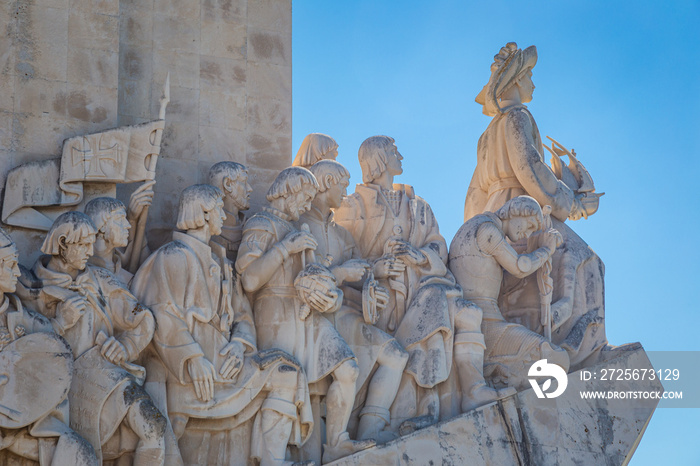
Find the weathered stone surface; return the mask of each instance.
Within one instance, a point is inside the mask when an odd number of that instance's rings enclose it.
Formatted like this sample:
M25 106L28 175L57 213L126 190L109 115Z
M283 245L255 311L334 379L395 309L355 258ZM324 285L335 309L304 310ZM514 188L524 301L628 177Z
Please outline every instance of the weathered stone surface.
M414 465L437 464L460 465L520 464L524 465L595 464L620 465L630 460L659 400L583 400L578 393L582 390L610 391L611 386L607 381L581 381L579 371L569 374L566 392L556 399L538 399L532 389L526 390L504 400L481 407L457 417L419 431L382 446L378 446L331 463L338 466L376 464ZM620 351L613 359L587 369L593 372L603 369L652 368L644 351L640 348L632 351ZM614 389L621 391L662 391L663 387L656 381L616 382Z

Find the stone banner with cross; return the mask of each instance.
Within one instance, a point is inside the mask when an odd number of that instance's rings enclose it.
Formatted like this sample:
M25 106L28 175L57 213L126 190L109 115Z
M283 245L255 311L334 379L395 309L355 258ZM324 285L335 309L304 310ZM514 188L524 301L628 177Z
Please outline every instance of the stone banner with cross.
M8 172L2 215L2 220L7 224L40 230L49 230L54 218L83 201L83 182L116 183L129 183L155 179L155 161L160 151L160 139L157 134L164 129L164 120L157 120L139 125L124 127L67 139L63 143L63 157L24 164Z

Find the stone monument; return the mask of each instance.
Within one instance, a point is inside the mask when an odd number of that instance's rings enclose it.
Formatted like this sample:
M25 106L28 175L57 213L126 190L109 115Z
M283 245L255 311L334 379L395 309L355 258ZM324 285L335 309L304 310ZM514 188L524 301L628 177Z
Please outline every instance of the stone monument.
M476 99L492 121L477 144L477 165L466 195L464 224L448 247L430 205L407 184L394 184L403 162L393 137L369 136L358 150L363 180L348 197L349 172L336 160L339 145L328 134L309 133L291 161L291 0L11 0L0 7L0 193L2 204L0 239L0 463L14 466L164 464L168 465L417 464L627 464L659 400L651 397L633 404L579 396L582 390L604 390L604 382L584 378L584 371L653 369L640 344L611 347L605 334L603 262L566 223L595 214L601 197L578 154L552 138L545 146L527 103L532 99L537 50L507 43L494 58L488 82ZM657 379L622 380L619 390L663 392ZM551 167L544 161L545 148L552 154Z

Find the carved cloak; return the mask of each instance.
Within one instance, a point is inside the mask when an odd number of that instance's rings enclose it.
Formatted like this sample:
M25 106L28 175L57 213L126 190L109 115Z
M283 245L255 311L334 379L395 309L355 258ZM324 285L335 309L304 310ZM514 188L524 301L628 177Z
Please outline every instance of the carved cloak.
M88 304L86 311L74 326L64 332L64 337L70 345L75 357L75 370L69 395L70 407L70 424L73 429L90 442L101 460L101 447L118 429L128 409L128 403L114 401L113 397L122 396L123 391L142 374L134 374L106 360L100 353L100 346L95 342L99 334L116 337L126 348L128 361L135 360L152 338L155 325L153 315L146 309L138 305L137 300L114 275L105 269L89 265L73 280L70 275L50 270L46 266L52 257L45 255L39 258L32 269L34 277L22 276L18 285L18 294L23 293L34 303L40 313L51 319L55 317L57 304L77 294L84 296Z
M394 337L411 354L405 370L411 374L420 387L430 388L447 379L452 363L454 316L453 298L461 297L461 290L455 286L454 278L447 268L447 248L444 238L440 235L437 221L427 202L415 195L411 186L395 184L394 189L402 194L399 215L394 214L376 185L358 185L355 192L344 200L341 206L335 213L336 222L350 232L360 250L361 257L370 261L375 261L383 256L386 242L393 238L403 239L422 251L428 259L422 266L407 266L403 275L395 279L383 279L378 281L390 291L390 301L376 325ZM442 334L443 346L439 351L428 351L426 341L436 333Z
M283 362L272 363L263 369L254 361L257 351L255 327L249 303L241 291L237 276L232 273L229 281L221 267L232 268L230 261L213 255L210 246L185 233L174 232L172 242L163 246L147 259L134 277L132 289L142 302L150 307L156 317L158 325L152 344L167 370L167 396L169 413L180 413L188 417L205 419L230 418L240 414L235 424L245 421L255 415L265 397L262 391L268 379ZM185 363L196 356L205 356L216 368L213 400L205 402L197 397ZM295 403L301 410L295 421L290 443L300 445L306 440L312 424L308 391L303 371L299 371L299 379ZM218 354L229 341L240 341L246 348L243 367L233 380L223 379L218 372L226 358ZM228 300L233 311L232 321L223 300Z

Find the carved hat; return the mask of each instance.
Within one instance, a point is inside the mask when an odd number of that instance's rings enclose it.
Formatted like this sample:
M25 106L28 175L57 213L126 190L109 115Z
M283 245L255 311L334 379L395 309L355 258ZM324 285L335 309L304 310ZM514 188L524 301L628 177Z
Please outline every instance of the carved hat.
M339 147L337 143L331 136L320 133L312 133L305 137L297 153L292 165L308 168L317 162L323 159L330 159L325 155Z
M537 61L537 52L535 46L531 46L523 50L518 48L516 42L508 42L506 46L501 48L498 54L494 56L494 61L491 66L491 75L489 80L475 99L477 103L483 105L483 113L489 116L494 116L502 112L498 99L504 91L508 89L516 80L526 72L534 67Z

